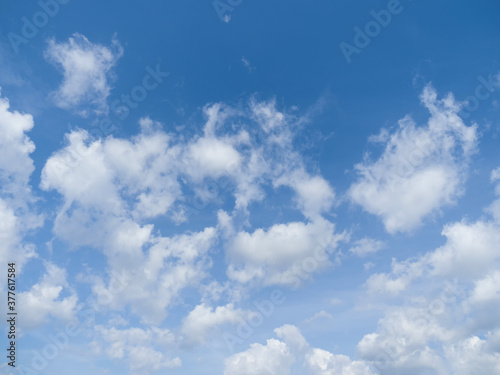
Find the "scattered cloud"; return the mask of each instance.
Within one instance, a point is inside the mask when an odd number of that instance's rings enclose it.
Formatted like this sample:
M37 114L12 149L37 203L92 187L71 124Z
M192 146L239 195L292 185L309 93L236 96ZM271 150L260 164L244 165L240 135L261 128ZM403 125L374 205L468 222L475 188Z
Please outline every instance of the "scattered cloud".
M251 317L252 313L250 312L235 308L233 304L229 304L225 306L218 306L215 309L204 304L200 304L193 309L184 320L181 330L187 343L205 344L210 338L216 328L226 324L231 324L235 325L247 320Z
M300 369L301 373L306 373L312 375L370 375L374 374L366 363L362 361L353 361L347 356L334 354L318 348L311 348L297 327L290 325L286 325L273 330L282 341L275 339L268 339L265 345L257 343L251 344L248 350L236 354L226 359L224 375L241 374L255 375L262 374L290 375L294 369Z
M310 318L306 319L305 322L309 324L315 321L320 320L329 319L333 319L333 316L325 311L323 310L314 315Z
M0 96L0 261L4 264L15 261L19 273L28 260L37 257L36 249L33 244L24 240L24 236L43 224L44 217L36 213L36 203L37 199L33 193L30 184L30 179L35 169L31 155L35 150L35 145L26 134L34 128L34 121L32 115L10 110L10 104L8 99Z
M228 276L232 279L244 283L259 281L266 285L299 285L303 279L304 268L310 269L305 278L311 278L312 274L332 264L329 260L329 254L332 253L342 236L335 233L333 224L324 219L309 223L295 222L284 224L276 224L267 230L258 229L252 233L242 231L236 234L231 241L228 252Z
M104 354L108 357L115 360L126 360L130 368L130 374L134 375L147 374L166 369L172 369L182 366L182 362L179 357L171 358L164 354L167 349L172 347L175 337L169 330L153 327L148 329L134 328L119 329L115 328L106 328L102 326L95 327L96 336L93 343L94 354L100 355Z
M437 99L437 94L433 87L429 85L421 93L421 101L431 114L427 125L418 127L410 116L401 119L396 130L391 135L385 128L375 140L384 144L386 149L376 161L366 160L356 165L356 169L359 175L358 181L352 184L348 192L350 199L368 212L380 217L389 233L408 232L422 225L424 219L444 206L452 204L463 194L469 159L476 149L477 137L477 125L466 127L458 114L461 107L451 94L442 99Z
M375 253L384 248L385 244L381 241L366 237L361 239L354 242L353 245L348 251L356 256L363 257L370 254Z
M496 245L500 239L500 223L497 208L500 207L497 203L500 199L496 199L489 208L492 219L486 218L472 222L463 221L446 224L441 233L446 239L444 245L419 257L406 260L400 262L393 258L391 266L392 270L390 273L379 273L371 275L365 284L372 293L387 293L396 295L407 289L413 281L424 276L453 278L458 277L466 282L473 282L486 275L491 274L497 270L500 265L500 257L496 249Z
M249 73L251 73L256 70L256 67L252 65L248 59L243 56L242 55L241 61L246 69L247 69Z
M47 262L46 266L46 273L38 283L33 285L29 291L18 293L19 304L23 306L23 310L19 313L24 327L29 328L39 326L47 321L48 317L52 317L67 321L74 319L77 309L78 298L74 291L70 290L70 294L67 298L61 296L63 289L68 290L69 286L66 279L66 270L60 268Z
M59 88L52 95L55 104L62 108L79 110L82 114L86 114L85 104L92 106L97 113L107 113L107 104L106 100L111 90L110 81L113 77L112 70L124 51L117 40L113 39L111 48L92 43L82 34L76 33L64 42L57 42L52 38L45 52L45 58L63 72L63 81Z

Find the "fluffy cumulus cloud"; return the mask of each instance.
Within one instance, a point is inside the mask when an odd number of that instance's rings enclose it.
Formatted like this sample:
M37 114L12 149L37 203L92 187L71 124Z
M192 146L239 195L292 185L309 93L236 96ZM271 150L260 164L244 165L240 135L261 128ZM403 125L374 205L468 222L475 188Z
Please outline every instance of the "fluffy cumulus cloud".
M181 330L185 338L186 343L191 344L204 344L213 335L216 328L227 324L237 324L245 321L251 318L252 313L234 307L234 304L230 304L216 307L215 309L203 303L196 306L187 316L183 322Z
M310 370L310 374L315 375L368 375L373 373L365 362L361 361L352 361L348 356L342 355L336 355L325 350L313 348L306 358L306 362Z
M126 360L130 368L130 375L141 375L182 366L182 362L179 357L171 358L165 355L165 351L172 348L175 338L170 330L153 327L148 329L132 328L118 329L114 327L108 328L98 325L95 329L96 336L92 344L93 349L95 354L99 355L103 354L112 359L117 360Z
M258 229L251 233L243 231L236 234L232 240L228 253L229 264L228 273L229 277L242 283L246 283L254 280L259 281L266 285L281 285L298 286L303 280L311 278L313 273L330 265L329 255L333 252L338 241L343 237L334 233L334 225L325 219L319 219L314 222L305 223L301 222L293 222L285 224L276 224L267 230Z
M399 121L398 128L391 134L385 129L376 137L372 137L373 141L381 143L386 146L381 156L376 161L366 160L355 166L360 178L350 187L348 194L352 201L360 205L364 210L381 218L388 232L410 231L421 225L424 219L444 206L454 203L463 192L463 184L467 175L468 158L476 149L477 133L476 126L466 126L458 114L461 108L451 94L442 99L437 99L437 93L431 86L427 86L421 96L422 103L430 111L430 117L426 126L417 126L411 117L407 116Z
M392 271L388 273L380 273L371 275L366 284L371 292L398 294L406 289L415 280L425 275L450 278L459 277L465 281L471 282L484 275L495 279L495 271L498 267L500 258L495 249L495 245L500 238L498 234L500 228L494 224L480 221L472 224L456 223L446 226L442 233L447 239L445 245L419 258L402 261L392 260ZM485 285L489 282L485 280Z
M208 276L207 271L210 264L207 253L214 241L216 233L214 228L207 228L201 232L175 236L170 238L153 236L149 239L155 243L151 246L146 246L144 255L141 247L145 244L139 243L130 249L132 253L128 254L114 242L114 249L115 253L109 256L109 262L111 269L122 277L122 286L118 287L110 276L106 281L99 278L95 280L93 291L98 296L109 296L109 308L120 310L126 306L130 306L131 312L139 316L144 323L153 324L159 324L166 318L168 309L172 306L179 303L180 293L189 286L194 287L200 283ZM121 240L127 241L128 233L121 233Z
M204 107L205 122L200 132L189 137L164 130L163 125L148 118L140 119L138 134L129 138L92 139L85 130L76 130L66 135L66 144L48 158L41 173L41 189L59 193L60 202L54 217L53 234L73 251L83 248L104 253L104 272L84 271L78 276L90 282L92 297L105 302L99 312L112 318L107 326L95 326L92 347L96 354L112 360L124 360L132 374L147 374L182 366L175 351L207 345L226 328L252 320L256 314L243 308L249 290L276 285L295 288L337 262L339 241L348 241L348 236L338 232L329 215L336 202L336 192L327 180L309 166L294 146L295 127L304 120L278 110L274 101L262 102L250 101L247 107L232 107L219 103ZM474 367L493 374L498 368L499 328L493 315L484 311L498 311L500 304L498 244L500 240L499 198L485 208L485 216L475 221L464 220L443 225L444 244L420 256L392 260L390 272L371 274L365 284L368 298L392 298L405 293L405 302L386 310L374 331L363 336L357 347L360 360L310 346L297 327L288 324L275 330L276 337L232 355L224 363L224 374L291 374L300 371L307 374L380 375L405 373L472 374ZM351 199L382 218L389 232L406 231L417 227L429 215L459 197L467 172L468 157L475 151L476 129L464 125L457 114L459 107L450 96L440 100L429 86L422 95L422 101L432 114L426 127L417 127L410 118L401 119L399 129L391 135L384 130L375 140L385 142L386 149L377 161L358 164L360 178L348 189ZM36 255L33 247L22 242L23 231L41 224L39 217L28 212L35 201L28 183L34 168L30 155L35 147L25 134L34 126L31 116L10 111L7 99L0 101L0 131L4 133L0 170L3 183L0 200L1 230L4 240L1 245L16 249L24 261ZM71 320L79 310L78 299L62 268L45 261L46 271L37 282L19 295L20 303L29 307L24 314L25 327L36 327L51 319ZM287 191L288 207L295 210L295 219L261 226L253 224L252 209L274 190ZM205 207L215 200L230 202L221 210L207 210L204 220L195 229L187 230L182 227L188 221L187 202L197 199ZM437 295L434 289L425 295L414 294L419 282L444 281L455 277L463 291ZM386 243L367 236L351 243L349 253L362 258L386 247ZM173 312L180 325L171 330L163 328ZM189 293L190 311L180 316L175 308L186 306L185 293ZM324 310L305 323L332 318ZM162 234L156 223L166 220L172 230ZM500 173L494 169L490 180L497 186ZM217 279L210 273L215 264L222 271ZM217 186L215 193L206 187L211 184Z
M31 155L35 150L35 145L26 134L34 128L34 118L29 114L25 114L10 109L10 104L7 98L0 97L0 263L4 265L0 274L7 280L7 264L15 263L15 278L24 277L23 270L28 261L39 257L35 245L26 240L26 236L34 234L42 225L44 220L42 215L38 214L37 197L33 194L30 180L35 169ZM18 304L22 304L25 308L18 312L22 328L28 330L41 325L53 318L68 321L74 318L77 308L78 298L67 282L65 270L49 262L45 262L45 272L34 285L17 285L16 296ZM1 289L2 300L7 301L6 288L7 282Z
M377 332L365 335L358 345L359 355L364 359L371 362L381 375L389 375L402 373L409 374L418 374L427 373L449 375L453 374L470 375L479 373L497 374L500 364L500 356L498 352L498 328L487 332L484 338L480 338L480 333L474 333L467 321L458 317L463 312L458 304L452 302L451 293L445 299L442 295L432 300L421 300L419 307L397 307L380 320Z
M297 327L290 325L285 325L274 330L279 339L268 339L265 345L257 343L251 344L250 348L243 352L238 353L226 359L224 375L234 375L238 374L255 375L271 374L278 375L288 375L299 369L301 373L313 375L374 375L368 364L362 361L353 361L347 356L334 354L318 348L311 348Z
M394 257L391 262L391 273L377 273L370 276L365 284L370 292L375 293L396 295L399 294L409 286L413 280L423 275L426 268L425 259L412 259L404 261L397 261Z
M48 317L52 317L68 321L74 319L77 308L78 296L70 289L66 279L66 270L60 268L53 264L48 263L46 266L46 273L40 281L32 286L30 290L20 293L18 297L19 304L23 306L20 316L24 327L28 328L38 326L47 321ZM64 289L71 294L67 297L62 297Z
M67 145L50 157L42 171L41 187L46 190L56 190L64 198L54 225L55 234L73 247L92 246L105 252L111 269L135 286L114 293L110 308L120 308L127 305L146 322L158 323L166 317L166 311L185 287L195 285L207 276L211 261L208 253L220 235L228 254L228 274L232 280L244 283L254 279L265 284L292 285L312 276L313 272L330 264L328 256L341 236L334 233L334 225L321 216L331 208L335 196L332 188L321 176L308 174L300 154L293 150L290 120L275 108L274 102L251 103L247 109L236 109L218 103L204 108L206 120L202 133L189 139L164 132L160 124L148 118L140 119L140 133L130 139L109 138L92 140L85 130L77 130L67 135ZM223 177L230 180L226 187L234 199L234 211L226 216L225 223L215 214L214 225L196 233L187 232L169 237L158 235L148 220L167 215L176 225L186 220L185 212L179 210L186 198L186 193L198 195L209 178L216 182ZM295 197L295 208L310 220L275 225L267 230L243 231L235 218L248 214L248 204L263 199L266 189L288 186ZM94 293L110 293L110 280L95 278ZM255 121L268 136L258 141L250 137L250 127ZM220 129L233 119L242 121L241 127L222 134ZM288 151L290 157L282 159ZM263 158L268 153L273 157Z
M66 145L48 159L41 173L41 189L59 192L61 202L54 221L54 234L75 250L87 246L104 253L107 260L105 275L87 274L95 298L106 302L104 311L125 311L138 317L141 324L151 327L163 324L172 308L183 303L183 292L189 288L200 291L200 302L182 320L177 341L183 345L205 345L212 335L226 325L236 325L252 317L252 313L237 306L242 296L238 291L243 284L296 286L331 264L336 245L344 236L335 232L334 224L323 217L333 208L335 194L332 187L318 172L311 174L301 155L293 147L293 123L300 120L277 110L274 101L258 103L253 101L245 108L235 108L220 104L207 105L203 111L206 120L202 131L188 139L182 135L164 132L162 125L148 118L139 120L140 133L128 139L116 138L92 139L85 130L76 130L66 135ZM155 229L152 219L166 218L174 225L182 225L190 218L183 209L192 196L207 204L216 197L206 193L207 182L222 186L221 180L225 181L225 191L215 192L232 197L233 209L212 214L212 224L193 231L182 230L168 236ZM291 205L303 219L276 225L263 229L248 230L250 204L261 202L270 189L289 189ZM144 372L177 365L177 361L161 357L154 347L121 347L102 336L96 343L108 343L107 355L126 357L132 370L143 371L139 356L140 352L154 364ZM226 262L228 279L221 285L209 274L214 261L212 254L223 249L221 260ZM223 292L206 293L215 284L222 286ZM282 344L271 342L269 350L279 352ZM256 138L251 134L256 125L263 136ZM285 364L290 358L285 350L282 355Z
M497 250L500 230L500 222L490 208L491 217L472 222L463 221L446 225L442 233L446 238L445 244L419 257L401 261L392 260L392 272L371 275L366 283L370 291L378 295L390 293L394 295L404 291L407 303L392 307L379 322L377 331L365 335L358 345L358 350L361 357L374 363L381 375L402 373L415 374L425 373L454 374L497 373L500 365L498 332L500 328L496 314L500 306L499 268L500 257ZM423 295L421 291L424 286L428 289ZM437 291L435 285L442 285Z
M365 335L358 345L358 350L361 357L372 362L377 369L383 374L409 373L414 374L427 372L441 374L445 369L444 361L435 350L430 347L433 341L446 341L453 338L453 333L448 331L439 324L440 316L431 314L424 308L401 308L391 312L379 322L378 332Z
M176 161L178 149L174 147L169 147L169 136L161 131L149 130L150 120L144 118L141 122L142 133L130 140L109 138L103 141L91 141L87 131L76 131L67 135L67 146L53 155L47 162L42 173L42 189L55 189L62 193L68 203L77 203L82 207L88 207L119 216L128 210L138 219L155 217L166 212L179 193L180 187L176 179L175 171L178 167Z
M335 200L335 194L332 188L326 180L320 176L311 176L301 169L299 169L289 174L286 174L276 179L275 184L276 186L280 186L284 185L292 188L296 194L296 202L306 217L313 218L320 216L322 213L327 212L332 208Z
M432 273L450 277L459 276L464 279L473 279L493 270L497 267L500 256L495 250L496 245L500 239L500 235L498 223L483 221L479 221L472 223L468 223L464 222L450 224L445 227L442 233L447 239L446 244L429 255L427 260L432 269Z
M34 170L34 165L30 155L35 149L35 145L29 138L26 133L32 130L34 123L32 115L10 110L10 104L8 98L0 97L0 130L1 134L0 141L0 153L1 151L0 166L2 184L1 188L4 195L9 195L14 198L18 194L24 194L29 193L29 179ZM22 202L16 201L17 206Z
M500 263L500 256L497 250L497 245L500 240L500 222L497 217L496 209L499 198L485 211L491 215L491 219L485 218L473 222L463 221L446 224L441 233L446 239L444 245L419 257L402 261L392 260L392 269L390 273L379 273L371 275L367 281L366 286L373 292L397 294L405 290L415 280L423 276L433 277L458 278L467 282L483 282L485 286L493 282Z
M370 254L375 253L384 248L385 245L384 242L371 238L365 237L361 239L354 242L352 247L348 251L356 256L363 257Z
M111 47L106 47L102 45L92 43L83 35L76 33L65 42L57 42L53 39L49 41L49 45L45 52L46 59L58 67L63 72L63 81L57 91L53 92L53 98L57 106L68 109L81 109L83 104L91 104L98 112L107 111L106 99L111 91L110 82L112 69L124 51L115 39Z
M68 145L50 158L43 169L41 187L47 190L55 189L63 196L63 203L56 217L54 230L57 236L76 248L87 245L103 251L108 258L109 270L121 276L121 288L114 287L112 278L94 278L93 292L98 295L110 295L109 308L118 309L128 306L146 322L159 324L166 316L166 309L173 303L184 288L199 283L205 276L210 262L206 255L216 237L216 229L209 227L194 233L187 233L166 237L153 233L153 225L144 223L147 219L166 214L175 200L179 198L181 190L178 174L182 163L182 147L170 144L170 137L162 131L150 119L142 119L141 124L142 133L130 140L110 138L103 140L90 141L87 132L79 131L68 134Z
M25 114L10 109L9 99L0 96L0 262L5 265L9 262L15 262L18 270L21 271L23 266L28 260L37 256L35 246L24 240L24 236L42 225L44 218L36 213L36 198L32 192L30 181L31 176L35 168L31 155L35 149L35 145L26 134L34 127L33 117L29 114ZM1 270L3 276L7 269Z
M16 293L21 335L40 334L56 322L79 322L82 314L91 316L88 332L69 344L105 364L118 363L132 375L200 370L229 375L388 375L411 374L464 375L500 373L500 252L500 167L490 171L496 197L475 220L467 215L436 227L443 237L427 249L434 237L415 244L420 252L383 262L381 249L392 247L373 233L360 236L347 245L349 261L363 263L359 258L376 257L378 263L364 262L366 280L358 281L345 274L322 275L330 281L347 280L361 287L357 296L326 283L313 291L319 298L310 301L311 288L295 294L290 292L340 264L339 243L351 241L347 233L354 226L333 215L344 199L381 220L386 231L402 239L462 197L479 137L476 124L465 124L459 114L463 106L450 94L440 99L430 84L420 95L421 103L430 114L426 123L418 125L409 115L399 120L395 129L383 129L369 141L382 147L378 156L367 155L356 167L354 181L349 181L347 191L340 194L303 151L303 127L326 102L322 100L302 116L296 107L282 111L274 100L250 100L234 105L211 103L202 108L198 128L167 126L148 117L139 118L135 135L98 138L81 129L70 131L47 159L32 161L35 145L28 135L34 126L33 116L11 109L9 101L0 95L0 266L16 261L18 276L28 266L44 265L40 274L21 279ZM116 66L124 51L114 38L109 45L98 44L77 33L65 40L50 39L43 57L62 74L62 83L49 96L56 106L86 117L106 114ZM263 330L290 315L279 315L275 303L298 309L291 315L311 331L369 316L362 324L347 328L358 341L355 354L336 353L309 343L297 326L281 321L268 339L261 340ZM57 263L62 251L82 252L63 266ZM31 185L40 174L40 191L34 194ZM240 332L251 327L256 343ZM33 246L33 241L50 244L46 251ZM340 338L333 337L329 347L341 347ZM81 294L89 294L86 307L81 301ZM5 287L0 287L0 297L6 302ZM222 354L223 340L231 353ZM240 351L235 353L229 346L237 344Z
M500 301L500 270L490 271L485 277L479 279L474 282L474 288L469 301L474 304L478 304L486 302L495 301Z
M265 346L257 343L253 344L246 352L239 353L226 360L224 375L234 375L238 374L247 375L272 374L281 375L289 375L291 366L295 360L293 356L290 352L285 343L275 339L269 339Z
M487 335L487 339L482 339L477 336L473 336L446 347L446 356L452 365L453 373L457 375L470 375L478 373L483 374L494 374L500 372L500 357L498 343L498 338L500 331L496 331Z

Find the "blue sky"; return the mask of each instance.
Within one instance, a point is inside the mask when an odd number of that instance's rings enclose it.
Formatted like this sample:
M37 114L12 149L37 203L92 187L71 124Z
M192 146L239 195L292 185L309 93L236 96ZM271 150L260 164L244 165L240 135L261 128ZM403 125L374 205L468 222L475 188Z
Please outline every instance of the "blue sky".
M8 262L16 262L16 308L18 313L15 368L1 361L0 374L81 374L183 374L314 375L467 374L500 372L500 327L495 313L500 306L500 162L498 153L500 97L499 24L500 4L493 1L289 1L273 2L237 0L206 1L184 0L138 2L45 0L26 2L2 1L0 19L0 268L5 280ZM1 285L2 312L7 310L7 285ZM2 319L2 345L8 345L6 319Z

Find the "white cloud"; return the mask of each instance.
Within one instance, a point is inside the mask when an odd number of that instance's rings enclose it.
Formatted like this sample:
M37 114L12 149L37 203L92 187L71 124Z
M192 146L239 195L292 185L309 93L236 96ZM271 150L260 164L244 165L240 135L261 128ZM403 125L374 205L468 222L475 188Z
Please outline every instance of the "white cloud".
M0 261L3 265L9 262L15 262L19 273L29 259L37 256L34 245L23 242L23 235L41 226L44 218L34 212L34 204L37 200L32 193L30 183L30 178L35 168L33 161L30 156L35 150L35 146L26 133L33 129L34 123L32 115L10 110L10 104L7 98L0 97ZM6 272L5 268L2 273Z
M76 33L65 42L57 43L54 39L50 40L45 55L46 59L62 70L63 76L63 82L57 91L52 94L56 105L62 108L77 108L83 104L90 104L95 107L98 112L104 112L108 109L106 101L111 89L109 83L112 69L123 53L123 50L117 41L113 39L113 44L111 48L92 43L83 35Z
M299 354L303 354L309 349L309 345L297 326L286 324L274 330L277 337L283 340L292 353Z
M446 225L441 234L446 237L446 243L442 246L433 251L429 252L418 258L399 262L395 259L392 260L392 273L381 273L371 275L366 283L370 292L397 294L405 290L414 280L424 276L453 278L458 277L465 281L471 282L498 269L500 258L496 247L500 240L500 228L496 222L480 220L472 223L459 222Z
M129 325L129 322L127 320L120 316L114 316L113 318L109 319L108 324L108 325L113 326L125 326Z
M141 317L141 322L149 324L159 324L166 318L169 307L178 303L180 292L188 286L196 286L207 277L207 271L210 263L206 256L207 251L211 248L217 232L212 228L206 228L204 231L190 234L177 235L170 238L166 237L152 237L148 239L155 243L143 254L141 249L144 243L130 249L134 251L129 254L124 252L119 243L111 242L113 254L108 254L110 266L116 272L123 276L125 287L116 290L111 281L96 279L93 290L96 295L105 295L110 296L109 308L119 310L129 305L132 312Z
M184 320L182 326L181 330L187 342L192 343L205 344L213 332L215 328L227 324L237 324L249 319L252 314L251 313L240 309L236 309L232 303L224 306L218 306L214 309L203 303L195 307Z
M499 180L500 180L500 167L499 167L495 169L491 172L490 182L495 182Z
M490 182L497 184L495 186L495 193L498 198L488 207L486 208L486 212L490 214L493 218L496 224L500 226L500 182L499 184L500 178L500 167L495 169L491 172Z
M444 245L417 258L399 262L393 259L391 274L374 274L366 281L370 292L390 293L395 294L405 291L405 303L401 306L389 307L379 324L376 332L365 335L358 345L358 350L362 358L374 362L381 375L434 373L443 375L456 374L497 373L500 365L500 338L497 312L500 306L500 283L498 246L500 229L497 221L483 218L474 222L463 221L446 225L441 233L447 238ZM443 282L443 289L439 293L431 287ZM455 285L444 280L455 279Z
M43 169L41 187L46 190L56 189L62 196L64 201L55 221L54 231L58 237L68 242L71 247L92 246L103 251L108 259L108 270L122 276L124 287L114 290L111 276L107 279L94 278L93 292L97 295L108 296L110 309L122 309L129 305L132 312L140 316L143 322L158 324L166 317L168 307L175 303L181 291L189 285L195 285L203 279L210 263L205 255L216 237L215 228L207 228L199 232L166 237L153 233L154 225L141 223L145 220L166 214L175 200L179 198L181 189L178 180L178 163L179 148L170 144L170 137L160 130L152 128L152 122L141 120L141 133L129 140L111 138L89 142L87 133L83 131L72 132L68 137L68 145L50 157Z
M317 320L333 319L333 316L325 311L323 310L313 315L312 317L305 320L306 323L311 323Z
M65 203L56 220L56 232L64 238L70 239L76 246L89 244L89 236L78 235L86 226L79 220L72 225L72 219L89 220L92 216L111 215L115 217L126 216L126 212L136 219L152 218L166 213L180 194L180 185L177 179L178 164L176 160L178 149L169 145L169 137L162 131L150 131L142 127L142 132L130 140L117 139L110 137L103 141L89 141L88 133L84 131L76 131L67 135L67 146L50 157L43 168L41 187L46 190L56 189L65 199ZM95 234L91 238L96 238L97 242L101 241L100 236ZM110 226L103 223L101 229ZM102 229L96 233L103 233ZM78 243L80 237L82 242Z
M228 253L228 276L232 279L242 283L254 281L261 282L265 285L296 285L309 278L316 272L330 265L329 256L342 236L334 233L334 225L325 219L318 219L317 221L308 223L296 222L274 225L267 230L258 229L252 233L243 231L236 234L230 243Z
M369 254L375 253L384 248L385 244L381 241L366 237L363 238L353 243L353 246L349 250L349 252L359 257L363 257Z
M270 132L285 125L286 117L284 113L280 112L276 108L276 100L272 100L267 102L259 102L253 101L249 104L254 117L261 126L266 133Z
M185 151L184 164L187 174L195 180L199 180L208 176L216 178L225 175L231 174L235 169L240 167L242 159L231 143L235 140L227 139L219 139L214 136L205 136L190 143Z
M1 154L0 163L0 177L2 181L2 193L14 195L18 186L23 186L23 191L28 190L29 177L34 172L34 165L30 155L35 149L35 145L29 138L26 133L32 130L34 123L32 115L9 110L10 104L7 98L0 98L0 150ZM8 185L6 181L12 181Z
M273 101L261 103L251 102L248 108L236 109L218 103L203 108L206 119L202 133L188 139L183 135L165 132L160 124L148 118L141 118L139 134L128 139L110 137L92 141L86 131L76 130L67 135L67 144L48 159L42 172L41 189L60 193L62 201L54 223L54 233L74 250L87 245L101 250L107 258L105 277L90 276L94 297L106 299L105 310L131 313L139 318L141 324L159 324L165 321L172 307L183 303L183 292L188 288L198 288L203 297L199 305L189 314L183 327L184 343L202 343L221 325L235 323L235 319L247 314L231 305L241 299L243 286L233 282L297 286L316 272L332 264L329 259L342 235L335 233L333 224L321 216L332 208L335 195L329 184L318 172L310 175L300 154L293 149L293 125L290 117L278 111ZM222 177L227 178L226 193L234 198L234 211L213 216L214 225L190 232L167 236L161 234L151 222L153 218L166 217L178 224L187 218L175 210L178 203L187 201L192 192L196 197L210 178L216 181ZM274 225L267 229L242 230L249 217L248 208L250 203L264 199L267 189L288 186L294 195L292 206L310 220ZM212 300L206 298L209 289L216 300L217 288L207 288L214 280L209 273L213 261L210 253L219 243L227 253L229 286L224 286L226 305L211 309ZM255 124L267 135L260 140L252 139L250 133ZM246 237L254 239L255 252L244 241ZM112 274L121 275L118 289Z
M310 375L369 375L373 374L367 365L367 364L362 361L352 361L348 356L342 355L336 355L324 350L318 348L314 348L308 354L306 358L307 364L310 370Z
M500 300L500 270L496 270L488 274L484 277L474 282L474 289L470 297L468 302L474 304Z
M471 328L481 330L467 323L473 316L462 317L463 311L455 298L451 299L439 297L433 300L420 298L420 304L424 307L394 307L379 322L377 332L365 335L358 345L358 351L362 358L373 363L380 375L411 374L429 373L443 375L455 374L460 375L470 375L478 373L492 374L498 372L500 365L498 330L488 332L483 340L470 331Z
M328 182L322 176L311 176L302 169L298 169L277 179L273 184L277 187L286 185L292 188L296 194L296 199L299 208L308 219L313 219L319 216L323 213L327 213L332 207L335 201L335 195L334 191Z
M366 282L366 286L370 293L375 293L397 295L406 289L413 280L423 275L426 265L423 259L415 260L411 259L406 261L399 262L393 257L391 265L392 270L391 274L383 273L379 273L371 275Z
M385 143L385 149L382 155L374 162L367 160L355 166L361 178L350 187L348 194L352 201L360 205L367 211L381 218L387 231L391 233L410 231L421 225L424 219L445 205L453 204L463 191L463 183L466 179L468 158L474 151L477 139L476 126L466 127L458 114L460 108L451 94L438 101L436 92L431 86L427 86L421 96L421 101L429 111L431 116L426 126L417 127L412 119L408 116L399 121L399 128L390 136L385 129L377 140Z
M266 345L255 343L250 345L248 350L236 354L226 359L224 375L242 374L247 375L261 375L265 374L282 375L290 375L295 368L300 369L300 373L304 373L304 369L307 369L307 374L314 375L374 375L365 361L353 361L345 355L336 355L318 348L311 348L297 327L290 325L285 325L274 330L278 338L282 340L272 339L267 340Z
M169 330L153 327L148 329L134 328L130 328L121 330L114 328L106 328L102 326L96 326L96 337L93 343L94 349L97 353L104 352L109 358L124 360L128 363L131 375L138 375L147 374L165 369L172 369L182 366L182 361L177 357L172 359L168 357L163 353L167 348L171 347L175 339L174 335Z
M375 265L375 263L371 262L367 262L363 264L363 267L365 271L367 271L374 267Z
M345 302L343 300L336 298L334 298L330 300L330 304L333 305L341 305Z
M487 374L495 374L500 373L500 355L498 350L491 350L488 346L488 340L483 340L476 336L473 336L456 344L447 346L446 349L446 357L452 365L453 370L453 374L460 375Z
M285 375L289 375L293 364L296 360L295 355L307 348L307 343L297 327L289 325L285 325L274 330L278 337L284 340L268 339L265 346L257 343L251 344L250 348L244 352L238 353L226 359L224 375L260 375L264 374Z
M497 250L497 245L500 240L500 228L492 222L479 221L469 224L465 222L455 223L445 226L442 233L447 239L446 244L428 255L428 262L433 269L431 273L451 277L458 276L463 279L472 279L481 276L498 267L498 261L500 257Z
M41 281L31 287L29 291L19 293L18 297L19 301L19 305L24 307L19 314L24 327L33 327L38 326L47 321L49 316L68 321L74 319L77 307L78 297L72 292L70 296L66 297L61 297L63 290L68 287L66 279L66 270L58 267L50 263L46 263L46 272Z
M249 73L253 73L251 72L255 71L256 67L252 65L248 59L243 56L242 55L241 61L246 69L247 69Z
M247 110L235 109L219 103L204 108L207 119L204 129L204 136L189 141L182 158L182 171L188 175L192 181L197 182L207 177L218 178L222 176L227 177L235 183L234 195L235 201L235 210L246 211L249 203L261 201L265 196L264 186L269 185L276 189L285 186L294 190L297 207L308 219L313 219L330 210L335 200L334 190L326 180L318 174L312 175L307 172L301 155L295 151L292 143L294 127L294 118L277 110L275 101L259 102L252 100ZM221 136L216 133L223 127L231 127L234 132ZM236 128L232 121L243 123ZM250 137L257 131L258 137ZM247 122L253 126L245 126Z
M446 374L446 363L440 354L430 347L431 342L446 342L454 337L454 333L443 328L438 321L439 316L430 314L423 308L400 308L389 312L379 323L378 332L365 335L358 345L358 351L361 357L368 361L373 361L374 366L379 370L381 375L402 373L409 374L429 373Z
M225 360L225 366L224 375L261 375L265 374L282 375L290 375L290 368L294 361L294 357L290 352L285 343L275 339L268 339L266 345L256 343L251 345L250 349L244 352L236 354Z
M25 264L29 259L37 257L35 246L29 243L23 243L21 234L27 229L23 224L23 219L17 216L16 215L14 209L10 206L8 201L0 199L0 263L5 264L15 262L19 273ZM5 274L6 270L2 270L2 274Z

